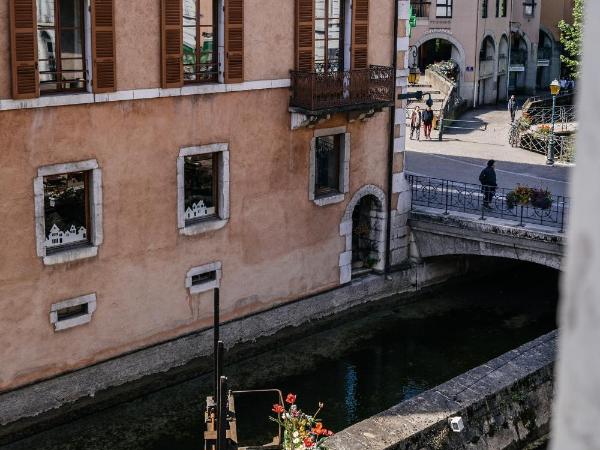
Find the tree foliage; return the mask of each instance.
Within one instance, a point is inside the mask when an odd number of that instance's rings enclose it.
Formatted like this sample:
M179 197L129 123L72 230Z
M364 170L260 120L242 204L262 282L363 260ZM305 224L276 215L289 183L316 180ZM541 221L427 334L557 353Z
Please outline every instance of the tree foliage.
M573 23L571 24L561 20L558 25L561 32L560 41L563 47L564 51L561 57L561 62L568 68L570 73L574 78L578 78L580 73L580 64L582 56L583 25L584 17L584 0L575 0L573 10Z

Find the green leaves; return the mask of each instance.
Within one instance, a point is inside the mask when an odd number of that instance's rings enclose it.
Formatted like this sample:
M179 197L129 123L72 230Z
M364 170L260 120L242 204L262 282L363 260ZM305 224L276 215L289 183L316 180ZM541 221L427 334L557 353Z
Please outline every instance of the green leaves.
M584 13L584 0L575 0L573 11L573 22L571 25L562 19L558 25L561 32L560 41L563 47L564 51L561 55L561 62L568 67L571 74L574 78L578 78L581 70L580 64L582 56L582 46Z

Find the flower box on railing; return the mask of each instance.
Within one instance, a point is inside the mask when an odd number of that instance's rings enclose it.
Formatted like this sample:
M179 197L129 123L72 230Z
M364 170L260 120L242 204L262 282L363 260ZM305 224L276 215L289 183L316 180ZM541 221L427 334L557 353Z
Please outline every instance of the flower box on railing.
M321 112L334 112L339 111L380 108L393 105L395 88L395 76L393 67L371 65L369 68L346 71L291 71L291 84L292 96L290 100L290 107L306 114L315 114Z

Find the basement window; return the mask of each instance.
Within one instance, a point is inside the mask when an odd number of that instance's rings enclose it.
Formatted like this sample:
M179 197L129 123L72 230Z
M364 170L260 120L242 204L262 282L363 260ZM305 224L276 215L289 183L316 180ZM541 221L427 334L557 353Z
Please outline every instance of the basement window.
M96 308L96 293L86 295L66 300L56 303L51 306L50 317L50 321L53 326L55 331L60 331L89 323Z
M319 206L342 202L349 189L350 138L350 134L346 132L345 126L336 128L316 130L311 141L309 175L309 199Z
M195 267L189 270L186 276L185 285L190 294L197 294L211 290L220 287L220 281L222 273L222 263L219 261Z

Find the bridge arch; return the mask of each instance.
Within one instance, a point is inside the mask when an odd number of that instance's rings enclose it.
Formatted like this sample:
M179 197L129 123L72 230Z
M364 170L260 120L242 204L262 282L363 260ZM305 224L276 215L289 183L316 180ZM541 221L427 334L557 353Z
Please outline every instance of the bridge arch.
M385 195L382 189L374 185L365 185L356 192L346 207L340 226L340 235L345 238L345 247L339 258L340 274L340 284L351 281L353 269L361 269L364 263L374 270L383 270L385 265L385 246L387 217Z

